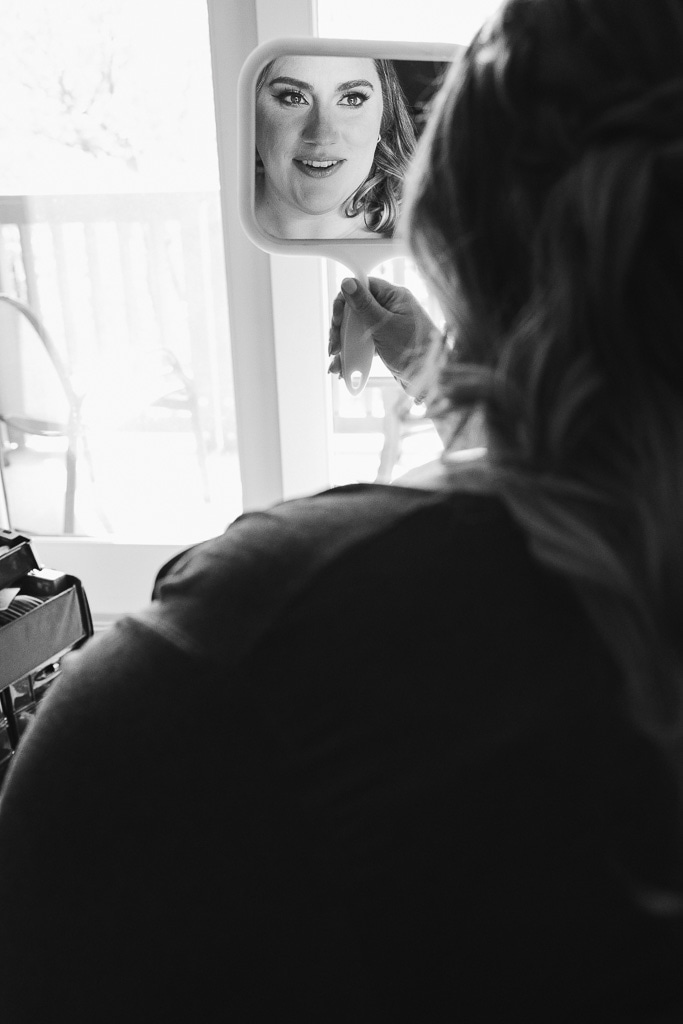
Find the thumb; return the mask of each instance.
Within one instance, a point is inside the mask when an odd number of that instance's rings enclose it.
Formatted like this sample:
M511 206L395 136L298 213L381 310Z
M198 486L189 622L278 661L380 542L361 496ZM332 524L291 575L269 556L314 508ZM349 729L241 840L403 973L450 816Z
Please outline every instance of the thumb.
M386 315L384 310L371 293L368 288L355 278L346 278L341 283L341 290L349 307L359 314L368 325L378 323L384 319Z

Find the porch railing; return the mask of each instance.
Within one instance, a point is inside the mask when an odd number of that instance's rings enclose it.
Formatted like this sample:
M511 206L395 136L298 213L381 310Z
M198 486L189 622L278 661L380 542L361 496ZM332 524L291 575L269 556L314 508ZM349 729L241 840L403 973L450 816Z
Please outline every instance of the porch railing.
M0 289L25 301L46 324L73 376L85 376L92 365L126 351L139 353L163 347L170 350L193 381L200 400L202 422L209 447L222 448L234 440L234 410L219 193L190 193L33 196L0 196Z

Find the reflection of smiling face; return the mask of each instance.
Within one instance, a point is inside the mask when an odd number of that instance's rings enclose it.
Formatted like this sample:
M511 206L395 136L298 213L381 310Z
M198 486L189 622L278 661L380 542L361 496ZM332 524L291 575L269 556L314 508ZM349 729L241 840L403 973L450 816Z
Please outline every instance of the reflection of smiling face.
M383 111L381 84L373 60L368 58L310 56L280 57L274 61L258 94L256 108L256 145L265 169L264 200L272 210L277 204L284 217L304 214L318 216L338 211L367 176L373 162Z

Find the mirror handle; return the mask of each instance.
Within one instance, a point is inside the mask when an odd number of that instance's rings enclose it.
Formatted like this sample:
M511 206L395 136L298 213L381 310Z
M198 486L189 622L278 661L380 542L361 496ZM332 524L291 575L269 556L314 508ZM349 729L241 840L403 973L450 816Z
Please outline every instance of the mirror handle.
M340 331L341 347L340 351L341 361L341 375L349 392L356 397L365 389L375 351L374 343L371 331L365 327L357 313L346 304L344 310ZM367 285L367 279L365 273L356 275Z

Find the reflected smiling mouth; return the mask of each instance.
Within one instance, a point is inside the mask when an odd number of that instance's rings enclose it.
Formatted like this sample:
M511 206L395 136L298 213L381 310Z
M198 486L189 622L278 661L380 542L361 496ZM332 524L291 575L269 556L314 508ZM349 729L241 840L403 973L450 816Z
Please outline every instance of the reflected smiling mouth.
M334 173L344 162L344 160L322 159L318 160L310 159L300 159L294 158L295 165L305 174L312 177L326 177Z

